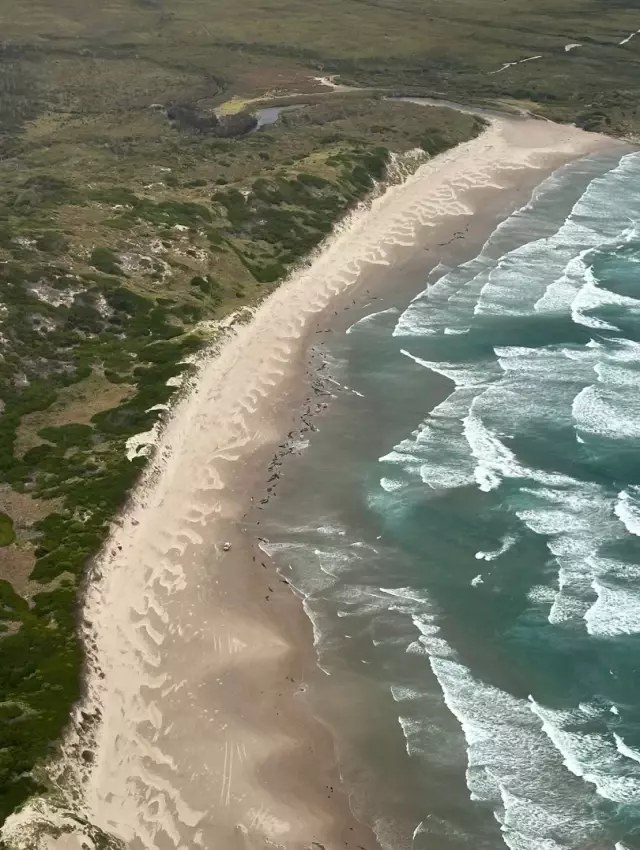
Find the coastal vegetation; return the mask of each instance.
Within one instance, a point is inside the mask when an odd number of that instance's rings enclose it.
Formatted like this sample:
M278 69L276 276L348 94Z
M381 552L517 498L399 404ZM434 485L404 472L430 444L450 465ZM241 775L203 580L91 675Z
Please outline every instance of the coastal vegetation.
M127 439L155 426L195 353L216 335L211 322L264 296L328 235L336 221L387 176L393 155L420 148L429 157L479 133L483 123L474 116L386 99L390 93L434 94L528 110L620 134L638 129L637 88L640 40L619 44L637 25L632 2L606 7L597 0L559 0L553 4L510 3L507 17L501 3L470 0L442 5L432 0L326 0L321 9L302 2L233 4L223 0L213 10L201 0L128 0L118 4L0 0L4 23L0 68L0 399L0 820L40 788L33 766L53 753L79 689L81 654L77 631L78 593L87 563L97 553L145 464L145 455L127 459ZM277 102L301 106L256 133L255 109ZM335 93L315 78L331 74L365 89ZM537 53L543 58L493 72ZM566 53L568 42L582 45Z
M0 546L7 546L14 542L15 538L15 534L13 528L13 521L6 513L0 513Z
M340 103L320 105L267 130L231 141L175 127L155 111L148 114L154 128L135 140L118 138L115 127L105 148L105 124L96 125L84 138L79 128L45 130L36 122L25 125L12 141L16 148L2 163L5 191L0 207L1 358L0 363L0 543L2 547L0 638L0 817L5 818L30 794L42 790L31 769L52 753L79 691L81 652L77 631L78 593L88 561L95 556L145 464L145 455L127 459L127 438L152 428L179 385L178 376L190 370L189 359L212 338L211 321L264 295L326 237L335 221L385 177L391 152L417 147L430 133L450 145L479 131L480 123L470 116L395 103L390 112L378 98L362 98L351 116ZM74 164L62 173L55 165L63 158ZM385 115L391 114L396 129L384 130Z

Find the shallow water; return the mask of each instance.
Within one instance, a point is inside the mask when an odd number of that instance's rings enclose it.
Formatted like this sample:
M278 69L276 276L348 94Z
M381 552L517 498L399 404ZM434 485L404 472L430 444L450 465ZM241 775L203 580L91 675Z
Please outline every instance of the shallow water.
M336 729L342 767L357 812L374 825L383 845L390 848L507 848L532 850L640 847L640 551L640 154L593 156L558 171L538 188L529 203L500 225L474 260L416 281L414 301L401 303L388 294L345 334L334 334L326 352L333 374L343 387L303 456L290 463L278 499L264 517L271 552L305 597L325 678L315 692L319 711Z
M281 114L286 114L290 112L294 112L304 108L305 104L294 104L290 105L271 107L266 107L255 110L254 114L258 122L252 132L256 132L262 128L276 123L279 119Z

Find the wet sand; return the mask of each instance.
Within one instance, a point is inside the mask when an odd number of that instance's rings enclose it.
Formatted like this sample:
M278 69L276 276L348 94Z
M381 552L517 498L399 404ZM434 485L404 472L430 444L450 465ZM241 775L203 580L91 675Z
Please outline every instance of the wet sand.
M156 455L89 579L84 607L84 638L88 656L85 698L77 708L59 760L49 771L62 790L55 805L38 800L8 820L2 836L15 846L35 846L33 829L55 822L72 833L58 839L44 838L41 846L71 849L91 843L92 826L115 836L133 850L223 847L227 850L263 847L376 850L374 834L354 818L340 777L330 733L316 720L307 694L317 671L311 626L300 603L259 548L260 508L277 493L280 456L298 448L314 427L312 416L325 402L321 385L310 391L306 351L324 333L354 320L373 296L419 263L424 274L426 251L433 266L447 257L461 258L493 229L496 215L562 163L612 142L568 127L530 120L499 121L479 138L437 158L345 221L310 266L279 287L258 309L250 323L234 326L220 350L204 357L190 389L177 404L160 439Z

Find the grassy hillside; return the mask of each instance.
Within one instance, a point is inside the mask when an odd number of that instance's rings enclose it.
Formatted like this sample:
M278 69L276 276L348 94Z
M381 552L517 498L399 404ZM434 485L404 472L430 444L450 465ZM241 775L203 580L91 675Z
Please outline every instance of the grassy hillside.
M356 82L385 86L422 87L461 97L534 101L547 113L560 118L591 117L618 131L638 126L637 99L640 75L640 37L621 43L640 26L636 0L454 0L322 0L314 5L296 0L248 0L240 7L228 0L129 0L101 3L76 0L0 0L3 23L1 79L2 126L14 126L33 116L49 115L47 130L81 120L89 124L98 116L122 117L136 134L149 102L185 98L211 104L230 94L251 95L273 89L308 90L313 69L342 74ZM541 55L538 59L495 72L505 64ZM566 45L582 45L567 52Z
M377 92L333 93L313 79L328 73L373 89L434 92L474 101L513 102L551 116L617 132L637 130L640 37L618 44L640 25L631 3L573 0L533 3L522 0L324 0L315 4L293 0L216 1L192 0L0 0L3 28L0 67L0 501L0 819L40 787L30 774L35 763L52 753L77 693L81 659L76 634L77 590L86 562L98 549L146 459L125 459L126 438L152 427L173 392L185 358L211 339L210 321L265 294L330 231L333 224L385 174L390 154L419 146L433 154L478 133L480 123L468 115L384 100ZM300 108L258 132L249 133L257 100L295 96ZM502 65L539 54L543 57L496 72Z

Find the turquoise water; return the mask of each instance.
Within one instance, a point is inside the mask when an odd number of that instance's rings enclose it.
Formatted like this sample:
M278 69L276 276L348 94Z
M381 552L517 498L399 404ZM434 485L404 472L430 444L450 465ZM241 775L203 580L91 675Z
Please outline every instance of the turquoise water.
M498 227L475 259L453 269L439 268L416 283L414 301L396 303L390 294L343 335L335 335L325 351L333 373L343 387L306 452L286 469L284 490L267 517L268 550L305 597L325 678L316 689L317 706L337 731L342 768L357 812L374 825L383 846L395 848L507 848L529 850L640 848L640 154L591 157L556 172L537 189L530 202Z

